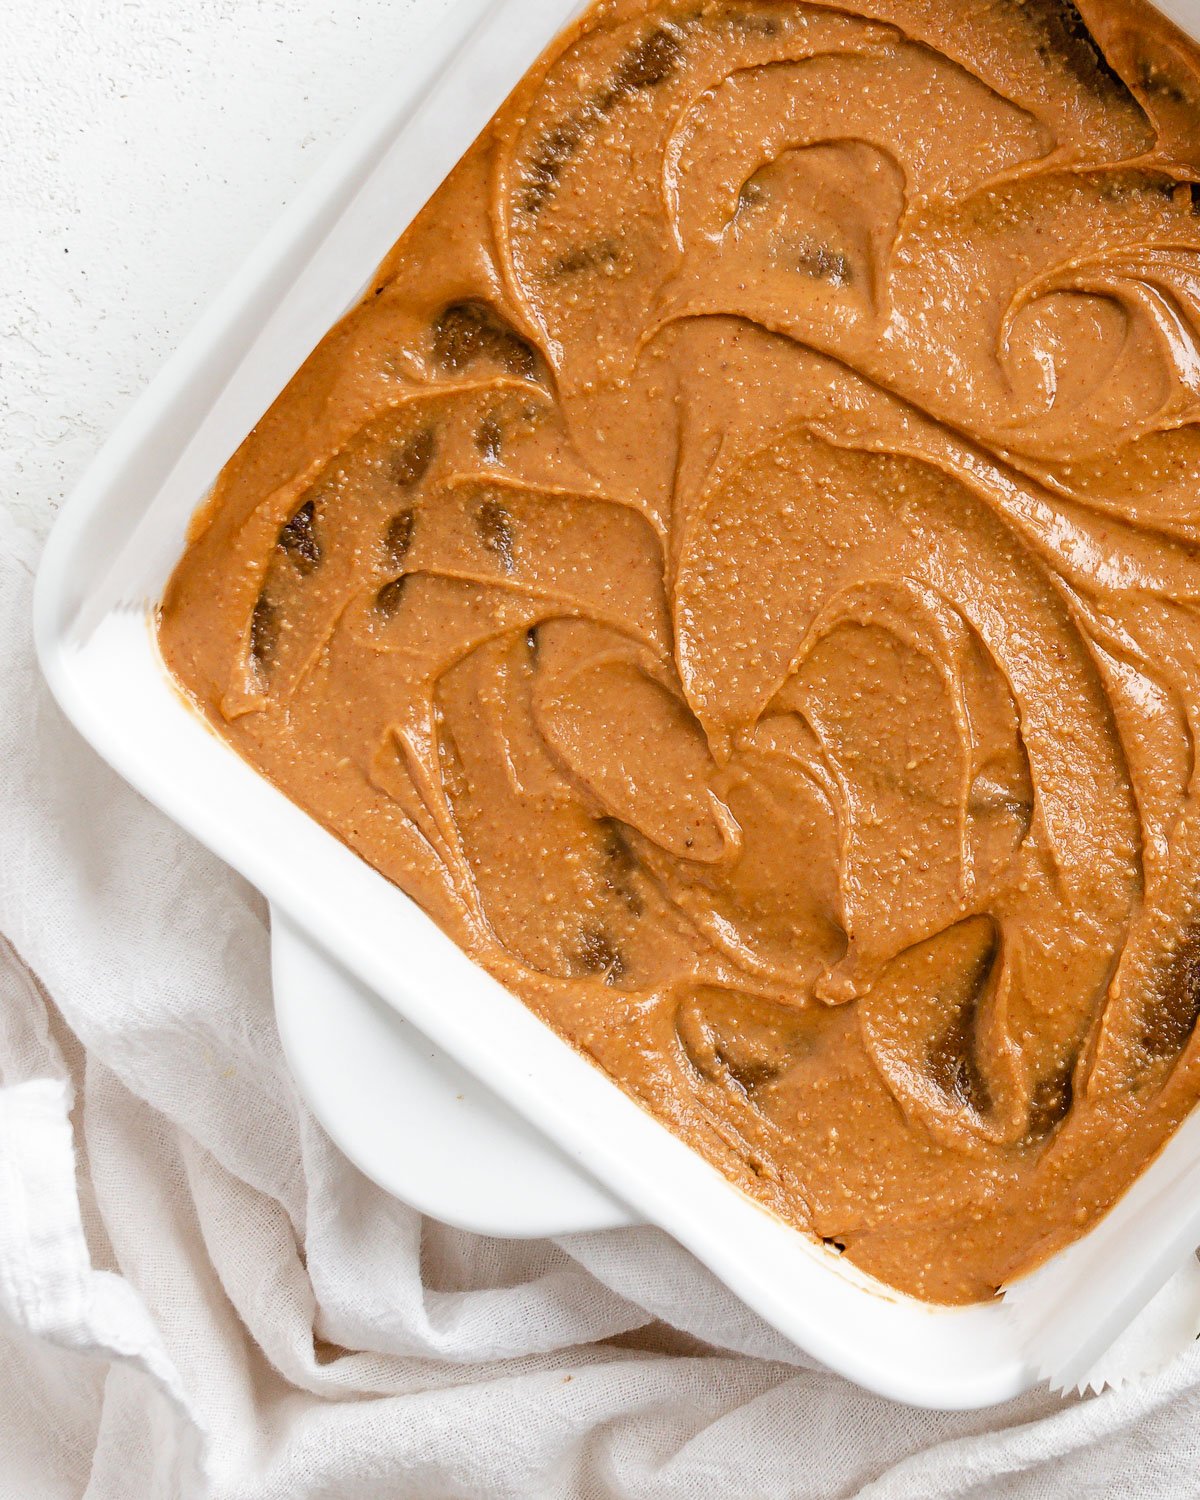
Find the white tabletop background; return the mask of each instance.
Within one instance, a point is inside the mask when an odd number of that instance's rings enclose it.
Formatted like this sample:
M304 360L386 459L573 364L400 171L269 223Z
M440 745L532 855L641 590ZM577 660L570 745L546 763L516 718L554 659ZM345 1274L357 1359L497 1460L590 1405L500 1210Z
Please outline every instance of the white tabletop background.
M0 502L39 531L108 432L327 150L360 112L385 90L396 55L448 8L448 0L357 0L335 5L315 0L11 0L0 8Z

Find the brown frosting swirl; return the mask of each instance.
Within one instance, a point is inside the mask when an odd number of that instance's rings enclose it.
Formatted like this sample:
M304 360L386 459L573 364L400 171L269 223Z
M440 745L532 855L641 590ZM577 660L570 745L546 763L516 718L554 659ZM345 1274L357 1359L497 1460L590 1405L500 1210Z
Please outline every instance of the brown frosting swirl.
M1195 48L1138 0L1106 4L875 0L832 7L786 0L618 0L598 5L530 73L389 258L365 299L321 344L222 474L163 603L160 636L167 663L220 733L279 786L418 900L468 951L748 1192L904 1291L949 1302L981 1298L1091 1223L1147 1162L1197 1097L1200 925L1195 740L1200 704L1200 341L1200 81Z

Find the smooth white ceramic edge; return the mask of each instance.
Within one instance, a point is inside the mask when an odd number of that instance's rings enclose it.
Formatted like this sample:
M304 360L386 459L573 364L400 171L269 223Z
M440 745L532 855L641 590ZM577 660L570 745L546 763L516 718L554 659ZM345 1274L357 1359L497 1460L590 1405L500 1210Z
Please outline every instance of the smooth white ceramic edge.
M686 1245L751 1306L811 1354L860 1383L898 1400L945 1408L978 1408L1016 1395L1036 1378L1002 1306L938 1309L889 1293L826 1250L768 1215L645 1113L472 962L402 894L252 771L180 701L159 661L145 608L158 597L182 545L187 521L225 459L327 327L346 309L386 250L544 43L578 7L574 0L463 0L442 32L398 67L395 101L349 141L197 327L106 446L65 507L46 547L35 594L35 634L42 668L62 708L94 746L133 785L256 885L308 935L545 1133L573 1160Z
M283 911L272 910L272 975L281 1040L295 1082L329 1135L356 1166L394 1196L443 1222L476 1233L516 1239L622 1227L636 1221L628 1209L556 1149L544 1135L500 1100L478 1078L462 1069L395 1009L380 999L296 929Z

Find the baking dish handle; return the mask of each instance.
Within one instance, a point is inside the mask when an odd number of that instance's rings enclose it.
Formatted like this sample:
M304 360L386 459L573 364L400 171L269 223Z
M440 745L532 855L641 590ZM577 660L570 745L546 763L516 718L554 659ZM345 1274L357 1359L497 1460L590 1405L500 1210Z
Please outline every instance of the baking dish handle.
M637 1222L630 1211L530 1124L453 1061L308 938L276 907L272 907L272 974L277 1019L286 1056L300 1092L329 1135L356 1166L394 1196L453 1226L493 1236L528 1238L622 1226Z

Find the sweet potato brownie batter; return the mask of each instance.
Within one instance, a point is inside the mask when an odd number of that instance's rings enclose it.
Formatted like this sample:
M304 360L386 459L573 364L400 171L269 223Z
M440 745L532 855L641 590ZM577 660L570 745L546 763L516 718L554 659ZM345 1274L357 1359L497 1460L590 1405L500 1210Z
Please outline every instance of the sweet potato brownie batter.
M1200 705L1200 88L1197 51L1138 1L970 0L619 0L599 5L529 74L385 263L364 301L326 338L225 469L162 604L161 643L170 668L220 734L295 800L415 898L460 944L644 1105L757 1199L896 1287L933 1301L977 1300L1084 1230L1133 1179L1200 1094L1200 824L1195 751Z

